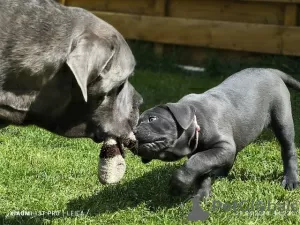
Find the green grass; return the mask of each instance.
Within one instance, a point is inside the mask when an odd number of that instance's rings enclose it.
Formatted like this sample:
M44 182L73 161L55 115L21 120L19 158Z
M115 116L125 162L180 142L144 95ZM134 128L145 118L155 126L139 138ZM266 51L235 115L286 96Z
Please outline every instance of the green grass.
M98 157L100 146L87 139L69 139L57 136L41 129L34 127L23 128L11 126L0 131L0 224L62 224L188 224L187 218L192 206L191 202L181 198L174 198L168 195L168 182L173 171L184 162L165 163L158 161L153 161L146 165L142 164L139 158L135 157L128 151L126 159L127 167L126 175L118 185L103 186L98 183L97 174ZM228 178L216 180L213 186L213 196L201 205L210 213L208 220L197 224L297 224L300 219L299 212L287 215L283 214L269 215L251 215L245 214L239 215L234 212L216 211L212 210L213 201L230 202L243 200L250 202L254 200L269 201L273 204L290 201L297 204L300 209L300 191L285 191L280 185L282 178L282 166L279 148L278 144L270 132L265 132L259 139L250 145L239 154L235 164ZM131 81L138 91L143 95L145 103L142 107L142 111L160 103L176 101L185 94L196 92L202 92L218 83L231 73L247 64L226 64L211 60L206 62L208 73L190 74L175 70L170 62L168 68L161 66L156 69L154 61L139 67ZM300 146L299 94L292 92L292 97L296 134L296 145ZM9 216L8 213L16 211L28 211L32 212L51 211L60 211L59 215L53 216L48 215L22 216ZM78 212L83 215L75 217L69 214ZM212 76L211 71L218 73L223 76Z

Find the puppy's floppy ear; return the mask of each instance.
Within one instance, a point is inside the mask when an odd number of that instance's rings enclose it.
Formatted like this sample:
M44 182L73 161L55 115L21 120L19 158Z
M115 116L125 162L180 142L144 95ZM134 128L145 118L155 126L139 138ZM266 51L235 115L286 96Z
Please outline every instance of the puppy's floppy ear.
M87 85L89 77L92 73L97 73L98 76L102 72L112 59L115 53L114 46L107 40L101 38L90 32L87 32L78 37L75 43L73 43L74 48L68 56L67 59L67 64L70 68L74 75L79 86L81 90L85 101L87 102Z
M173 115L180 126L185 130L191 125L194 119L195 112L196 110L194 106L178 103L167 103L166 105L169 109Z

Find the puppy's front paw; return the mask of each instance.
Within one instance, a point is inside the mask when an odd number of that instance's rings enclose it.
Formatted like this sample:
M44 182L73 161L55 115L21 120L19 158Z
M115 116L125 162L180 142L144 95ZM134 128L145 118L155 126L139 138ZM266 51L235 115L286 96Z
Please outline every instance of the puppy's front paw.
M196 195L199 199L199 201L204 201L204 200L209 198L211 194L211 189L207 188L203 188L198 190Z
M183 169L179 169L175 171L175 172L172 176L170 183L170 194L175 196L188 194L191 190L191 188L193 184L193 179L191 179L191 175L186 171Z
M297 174L293 175L285 175L283 181L282 180L282 185L285 189L290 190L296 189L299 185L299 180Z

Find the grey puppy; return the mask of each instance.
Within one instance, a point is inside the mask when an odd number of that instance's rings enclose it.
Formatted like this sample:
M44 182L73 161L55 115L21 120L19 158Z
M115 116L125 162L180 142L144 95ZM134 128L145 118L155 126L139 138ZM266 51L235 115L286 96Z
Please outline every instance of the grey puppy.
M177 160L185 156L189 157L182 167L176 170L171 179L171 194L193 193L201 197L207 197L211 191L211 176L226 176L233 165L237 153L254 140L270 124L281 145L284 172L283 187L294 190L298 185L298 170L297 155L294 140L294 128L291 108L290 95L287 86L300 90L300 83L291 77L280 71L272 69L266 69L250 68L232 75L219 85L201 94L191 94L184 97L177 102L157 106L146 111L140 116L136 136L138 140L138 148L133 149L134 153L142 157L145 163L153 159L168 161Z
M83 9L63 6L52 0L0 0L0 117L1 125L14 124L21 125L34 124L58 134L69 137L90 137L98 143L108 136L114 136L118 138L123 138L128 136L136 126L139 113L138 108L142 101L142 97L138 94L128 81L129 76L133 73L135 65L135 59L128 45L120 33L112 26Z

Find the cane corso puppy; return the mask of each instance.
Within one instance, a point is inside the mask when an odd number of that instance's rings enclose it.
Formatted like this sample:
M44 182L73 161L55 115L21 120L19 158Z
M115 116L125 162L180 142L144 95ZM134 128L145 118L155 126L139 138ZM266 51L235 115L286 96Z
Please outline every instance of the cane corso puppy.
M112 136L121 139L128 136L136 126L139 114L138 108L142 101L142 98L128 81L134 70L135 64L135 59L128 45L120 33L112 26L83 9L63 6L52 0L1 0L0 5L0 118L2 127L9 124L24 125L33 124L63 136L72 137L88 137L100 143L106 136Z
M231 76L219 85L201 94L191 94L184 97L176 103L169 103L157 106L146 111L141 115L138 123L136 137L138 141L138 147L132 150L136 154L142 157L143 161L147 162L153 159L158 159L166 161L174 161L188 155L187 160L182 167L176 170L171 179L171 190L173 194L193 193L205 198L211 191L211 177L215 175L220 176L226 176L233 165L237 153L259 136L265 127L270 124L281 146L284 174L282 185L287 189L295 189L298 185L298 170L297 155L294 140L294 128L291 108L290 95L287 86L300 90L300 83L291 77L280 71L272 69L264 69L253 68L246 69Z

